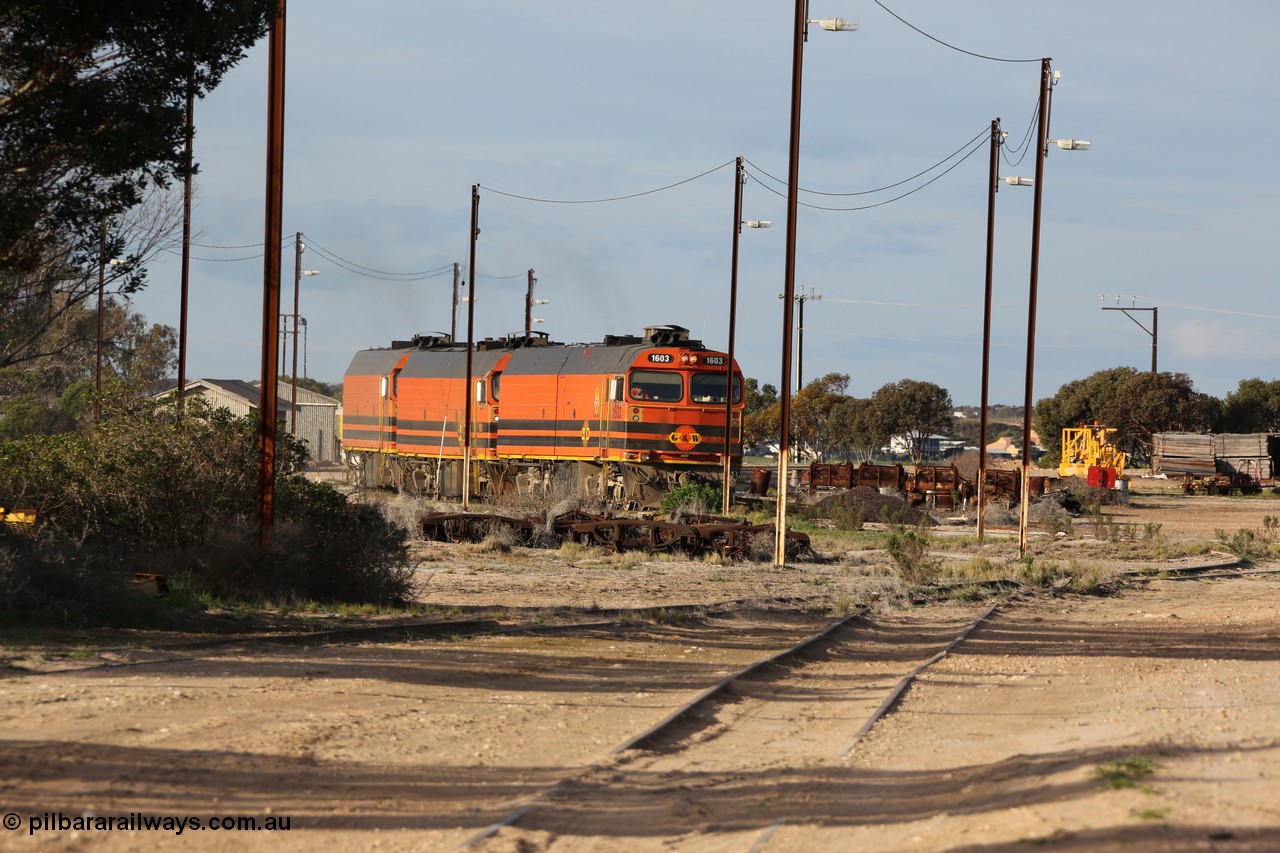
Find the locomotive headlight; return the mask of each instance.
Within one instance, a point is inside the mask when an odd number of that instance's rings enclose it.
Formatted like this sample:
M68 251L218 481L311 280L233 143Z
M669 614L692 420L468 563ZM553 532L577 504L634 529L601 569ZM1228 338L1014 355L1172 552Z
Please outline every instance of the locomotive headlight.
M683 353L681 356L681 363L687 366L690 362L690 357L688 353Z
M695 365L698 363L698 358L696 354L690 354L689 357L689 363Z

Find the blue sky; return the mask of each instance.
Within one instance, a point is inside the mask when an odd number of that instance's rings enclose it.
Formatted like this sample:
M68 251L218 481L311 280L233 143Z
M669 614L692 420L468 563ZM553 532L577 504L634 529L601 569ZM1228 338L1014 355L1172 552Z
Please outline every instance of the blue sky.
M894 185L945 160L941 168L887 191L853 196L801 194L795 283L824 297L805 304L804 379L843 371L857 397L904 377L937 382L961 405L979 401L990 121L999 116L1009 135L1001 175L1034 175L1034 158L1021 147L1035 117L1041 56L1063 74L1054 92L1050 137L1089 139L1089 152L1051 150L1045 165L1034 388L1036 400L1102 368L1151 365L1151 337L1120 313L1100 311L1100 303L1159 307L1159 368L1189 373L1200 391L1224 396L1244 377L1278 378L1280 285L1280 97L1269 73L1280 13L1274 0L1033 4L911 0L811 0L810 15L858 20L858 32L811 31L804 55L800 187L824 193L858 193ZM293 0L288 20L284 231L309 237L301 299L308 375L336 383L355 351L450 326L453 262L467 264L472 184L481 184L476 268L476 337L521 331L527 269L536 271L539 328L568 343L675 322L718 349L727 345L734 157L749 160L743 218L773 220L772 229L742 231L739 259L738 359L746 375L779 385L785 231L785 185L789 136L792 2L654 2L621 7L566 0L449 3L376 0L362 4ZM196 158L202 166L195 205L188 377L255 378L259 375L263 260L252 257L263 236L267 69L265 39L196 110ZM990 400L1017 405L1023 401L1033 190L1002 185L997 197ZM178 326L180 263L172 256L151 266L149 287L133 303L149 320ZM284 311L292 310L292 245L283 252ZM1018 62L984 60L941 45L895 19L884 6L925 32L960 49ZM857 211L820 210L885 203L935 176L938 180L896 201ZM426 275L360 276L347 267Z

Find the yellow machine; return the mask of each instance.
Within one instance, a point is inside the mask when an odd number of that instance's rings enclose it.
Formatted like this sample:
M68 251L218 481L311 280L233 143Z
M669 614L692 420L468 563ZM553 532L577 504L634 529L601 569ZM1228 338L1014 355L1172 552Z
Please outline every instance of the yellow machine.
M1117 429L1102 426L1095 422L1092 426L1084 425L1074 428L1064 428L1062 432L1062 447L1059 476L1089 478L1091 469L1111 469L1113 478L1122 476L1128 457L1113 443Z

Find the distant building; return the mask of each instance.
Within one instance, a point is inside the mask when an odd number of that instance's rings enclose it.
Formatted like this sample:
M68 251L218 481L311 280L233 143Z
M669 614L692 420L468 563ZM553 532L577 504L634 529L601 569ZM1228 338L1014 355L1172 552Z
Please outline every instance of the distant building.
M964 441L939 434L932 434L925 439L923 451L923 459L936 459L945 457L963 450ZM889 445L883 450L892 455L905 456L910 454L911 446L910 441L906 435L895 435L890 438Z
M339 458L339 438L338 429L340 405L338 400L301 387L297 388L296 425L291 414L293 398L293 385L281 381L277 387L277 421L282 429L294 428L294 435L308 445L311 462L320 463L338 462ZM198 379L187 382L185 395L188 399L201 398L213 408L224 408L237 417L243 417L259 410L261 396L259 383L239 380ZM176 392L175 387L154 396L158 398L172 397Z

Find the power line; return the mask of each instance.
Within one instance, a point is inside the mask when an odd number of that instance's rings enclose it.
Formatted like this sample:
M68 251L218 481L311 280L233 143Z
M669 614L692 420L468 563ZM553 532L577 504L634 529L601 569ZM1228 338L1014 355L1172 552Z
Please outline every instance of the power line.
M835 192L811 190L799 186L798 191L815 195L842 197L865 195L873 194L895 188L931 172L940 167L954 158L979 139L987 137L989 133L989 129L985 128L963 144L955 151L946 157L925 169L909 177L888 185L874 189L848 192ZM785 181L769 173L747 159L746 161L752 168L779 184L785 185Z
M909 28L944 47L973 57L991 61L1011 63L1024 63L1041 62L1042 58L1036 58L1018 59L997 57L978 53L961 48L932 35L907 21L884 5L880 0L873 0L877 5L890 15Z
M315 242L308 234L302 234L306 246L316 251L319 256L340 267L361 276L388 281L417 281L440 276L453 270L452 263L428 270L409 272L394 272L373 268L342 257Z
M906 192L892 198L876 203L853 207L834 207L818 205L802 202L798 202L799 206L817 210L840 212L848 212L861 211L881 207L901 200L922 190L946 175L987 145L985 141L978 143L959 160L937 175L920 185ZM785 198L785 194L760 181L748 172L748 176L763 188L777 196Z
M592 204L612 202L632 199L665 191L699 179L736 163L736 159L719 165L694 176L657 188L615 197L588 199L554 199L525 196L480 185L480 188L493 193L511 198L533 202L555 204Z

